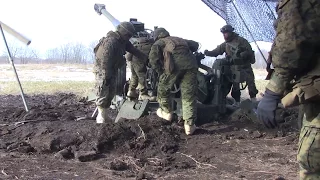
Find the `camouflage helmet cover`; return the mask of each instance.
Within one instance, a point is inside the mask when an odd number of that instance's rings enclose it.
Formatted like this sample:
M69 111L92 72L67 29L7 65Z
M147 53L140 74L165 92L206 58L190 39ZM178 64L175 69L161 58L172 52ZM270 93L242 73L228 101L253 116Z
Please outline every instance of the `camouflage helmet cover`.
M117 31L122 35L126 35L133 36L135 32L135 29L132 23L128 22L121 22L116 28Z
M226 25L224 26L220 29L221 33L233 32L234 30L234 28L230 25Z
M153 31L153 36L154 40L156 40L160 38L163 38L171 35L169 33L165 28L156 28L154 32Z

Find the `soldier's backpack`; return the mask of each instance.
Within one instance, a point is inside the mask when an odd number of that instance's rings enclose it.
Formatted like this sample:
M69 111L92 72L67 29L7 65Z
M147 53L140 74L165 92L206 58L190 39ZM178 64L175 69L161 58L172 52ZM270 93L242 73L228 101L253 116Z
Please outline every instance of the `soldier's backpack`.
M165 42L165 46L163 51L164 63L164 69L166 73L172 73L174 69L174 63L173 59L172 54L174 50L182 49L186 49L189 50L188 42L181 38L172 36L171 36L161 39Z

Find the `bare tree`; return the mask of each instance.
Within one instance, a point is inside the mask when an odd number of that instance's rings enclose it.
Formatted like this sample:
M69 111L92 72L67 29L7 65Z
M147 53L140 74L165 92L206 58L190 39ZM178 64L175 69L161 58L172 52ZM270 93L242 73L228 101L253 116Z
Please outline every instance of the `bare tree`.
M24 48L23 47L17 56L18 59L20 59L21 64L26 64L30 62L30 61L34 61L38 59L39 57L38 53L35 49L27 47Z

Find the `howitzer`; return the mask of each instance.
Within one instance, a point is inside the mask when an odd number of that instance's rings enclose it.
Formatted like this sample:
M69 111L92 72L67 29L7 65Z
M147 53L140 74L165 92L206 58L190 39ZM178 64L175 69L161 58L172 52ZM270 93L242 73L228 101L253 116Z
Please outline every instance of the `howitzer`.
M205 104L207 112L212 112L211 114L215 117L226 112L226 105L227 101L226 99L227 93L225 81L230 82L235 76L231 73L230 66L226 67L221 65L211 68L201 64L201 60L205 57L202 53L196 52L194 54L198 62L199 67L205 71L205 73L198 72L197 78L199 83L197 97L200 104ZM159 107L157 103L151 103L147 100L142 101L134 100L129 100L126 96L128 88L128 82L125 81L125 66L124 69L119 69L117 77L117 94L125 98L118 104L119 111L115 121L116 122L122 118L131 119L135 119L140 117L147 113L148 110ZM131 39L130 41L134 43L136 38L143 37L147 37L152 38L153 33L152 30L146 29L144 28L144 24L137 21L137 19L131 18L130 21L135 27L137 31ZM156 93L158 81L158 74L150 68L147 68L147 82L146 86L149 92ZM181 105L180 88L178 84L176 84L171 91L173 97L172 100L172 104L175 109L175 113L179 116L181 116ZM95 9L99 14L103 14L113 23L114 27L118 21L109 13L105 10L105 6L100 4L96 4ZM201 116L201 112L197 114Z

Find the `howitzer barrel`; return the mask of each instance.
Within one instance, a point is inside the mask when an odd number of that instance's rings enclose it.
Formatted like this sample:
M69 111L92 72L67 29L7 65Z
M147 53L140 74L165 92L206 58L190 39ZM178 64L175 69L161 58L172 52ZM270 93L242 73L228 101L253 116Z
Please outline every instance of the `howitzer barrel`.
M95 4L94 6L94 10L100 15L102 14L107 17L109 21L113 24L114 27L117 27L120 23L121 22L114 17L105 9L105 5L103 4Z
M27 45L29 45L31 42L32 41L28 39L13 29L7 25L0 21L0 24L3 30L7 32L22 42Z

